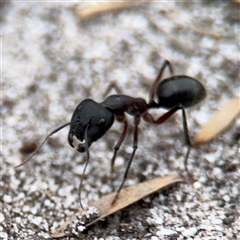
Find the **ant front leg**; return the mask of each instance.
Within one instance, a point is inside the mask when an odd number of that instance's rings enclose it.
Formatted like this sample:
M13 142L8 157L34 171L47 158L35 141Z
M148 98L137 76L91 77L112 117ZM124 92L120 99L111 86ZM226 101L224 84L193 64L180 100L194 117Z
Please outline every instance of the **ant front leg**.
M125 115L121 115L116 117L117 121L123 123L124 125L124 127L120 137L117 143L114 148L114 152L113 156L111 160L111 172L114 172L114 165L116 156L119 149L122 143L123 142L127 132L128 127L128 123L126 118Z
M189 174L188 167L188 159L190 152L191 148L191 144L188 129L187 120L185 110L181 105L178 105L176 106L167 112L163 115L158 118L159 119L154 120L151 114L148 113L148 112L143 115L143 119L147 122L157 124L155 125L159 125L163 123L174 114L177 110L181 109L182 111L183 129L184 133L185 141L188 147L184 162L185 171Z
M163 73L166 67L168 67L170 72L172 76L174 75L173 70L171 63L167 60L165 60L161 68L157 77L153 83L150 88L149 95L150 100L149 101L149 105L152 102L154 102L155 95L157 86L158 86L158 84L162 78Z
M129 160L128 161L123 178L122 182L118 189L114 198L112 202L112 206L115 203L122 188L124 184L128 174L131 164L138 146L138 126L140 122L140 116L135 116L134 119L134 127L133 144L133 151Z

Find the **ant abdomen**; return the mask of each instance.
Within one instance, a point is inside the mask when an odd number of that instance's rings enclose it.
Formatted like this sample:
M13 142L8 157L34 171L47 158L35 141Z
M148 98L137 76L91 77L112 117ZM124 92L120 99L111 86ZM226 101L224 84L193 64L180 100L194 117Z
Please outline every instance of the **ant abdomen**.
M200 102L204 99L206 95L206 91L202 84L200 82L193 78L187 76L181 75L183 76L177 76L171 77L162 81L158 86L156 90L156 94L158 99L158 103L160 107L164 108L169 109L173 108L175 106L180 105L183 107L190 107L195 105Z

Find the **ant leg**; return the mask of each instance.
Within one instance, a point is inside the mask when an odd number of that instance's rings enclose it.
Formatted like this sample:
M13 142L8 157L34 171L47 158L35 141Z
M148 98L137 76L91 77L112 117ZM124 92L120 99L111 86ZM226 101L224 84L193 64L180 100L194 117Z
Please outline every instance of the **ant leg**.
M118 86L115 82L113 82L109 84L103 96L105 98L109 93L113 88L117 93L117 94L121 94L121 92L122 92Z
M142 116L145 121L151 123L155 123L153 124L159 125L163 123L174 114L177 110L182 109L182 107L178 105L176 106L158 118L159 119L154 120L154 119L151 114L150 114L147 112Z
M173 75L173 69L171 63L167 60L165 60L161 68L157 77L153 83L150 88L149 95L150 100L149 101L149 105L152 102L154 102L155 94L157 86L162 77L162 75L166 67L168 67L170 72L173 77L174 73Z
M122 122L120 123L124 123L124 127L121 135L117 143L114 148L114 152L113 156L111 160L111 172L114 172L114 165L116 156L119 149L122 143L123 142L127 132L128 127L128 123L126 118L125 115L121 115L116 117L117 121Z
M121 185L120 185L112 202L112 205L116 202L118 195L122 188L127 177L128 173L129 170L136 151L138 146L138 126L140 122L140 116L136 116L134 119L134 127L135 125L134 129L133 142L133 151L129 160L127 164L126 168Z
M188 167L187 168L188 163L188 159L190 152L191 148L191 144L188 131L187 120L185 110L181 105L178 105L176 106L167 112L163 115L158 118L159 119L154 120L151 114L147 113L146 112L143 116L143 119L147 122L157 124L155 125L159 125L163 123L170 117L178 110L180 109L182 110L183 128L185 140L188 147L184 162L185 171L189 174Z
M185 140L187 145L188 145L188 147L184 162L185 170L189 175L188 166L188 158L190 153L191 147L191 142L189 136L187 121L185 110L183 107L181 107L182 111L183 127Z

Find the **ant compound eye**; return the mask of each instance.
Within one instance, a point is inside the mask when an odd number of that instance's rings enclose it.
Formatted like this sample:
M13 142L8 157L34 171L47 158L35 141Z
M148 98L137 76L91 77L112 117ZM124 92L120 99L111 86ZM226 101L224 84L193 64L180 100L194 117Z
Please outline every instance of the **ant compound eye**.
M82 104L80 104L77 108L77 110L80 110L82 108Z
M99 126L103 126L105 124L106 120L102 118L102 119L99 120L98 124Z

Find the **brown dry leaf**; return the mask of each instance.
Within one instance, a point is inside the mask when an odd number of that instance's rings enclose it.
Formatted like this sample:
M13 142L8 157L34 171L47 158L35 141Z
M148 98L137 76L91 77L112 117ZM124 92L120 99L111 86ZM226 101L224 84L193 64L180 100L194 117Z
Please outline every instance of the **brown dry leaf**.
M240 96L239 96L235 98L227 102L227 103L223 108L219 109L201 129L196 135L194 139L194 144L197 144L201 142L206 142L211 140L211 139L215 137L223 131L228 127L229 127L233 120L237 118L237 117L240 113Z
M77 8L76 12L78 16L82 19L85 19L96 16L97 15L111 11L121 10L123 9L140 6L144 2L97 2L93 3L86 3L82 5L83 6Z
M77 233L77 235L81 233L79 225L81 225L81 230L104 218L115 212L116 212L145 197L165 187L178 182L183 182L186 180L181 176L176 174L172 174L167 176L161 177L142 183L136 184L137 185L127 187L121 190L115 203L112 206L112 202L115 196L116 192L111 193L102 197L97 200L90 203L89 206L93 206L98 209L98 216L94 219L84 225L80 224L76 225L76 221L82 217L78 216L83 216L84 212L87 212L90 207L87 207L86 211L81 210L76 213L67 221L58 228L55 232L51 234L51 237L56 238L62 237L67 235L66 229L70 229L73 224L78 227L71 232ZM89 218L89 212L87 218Z

